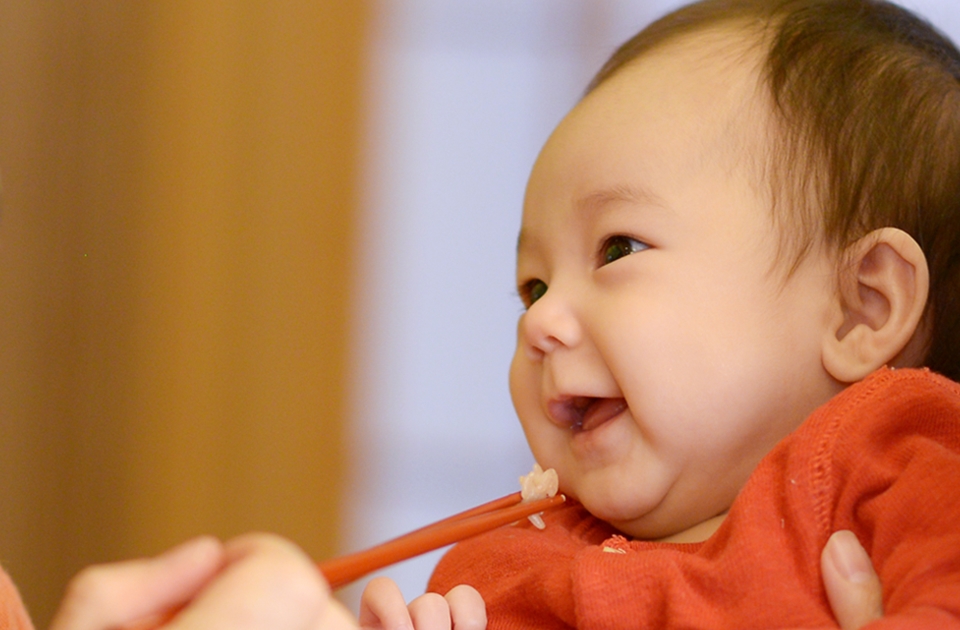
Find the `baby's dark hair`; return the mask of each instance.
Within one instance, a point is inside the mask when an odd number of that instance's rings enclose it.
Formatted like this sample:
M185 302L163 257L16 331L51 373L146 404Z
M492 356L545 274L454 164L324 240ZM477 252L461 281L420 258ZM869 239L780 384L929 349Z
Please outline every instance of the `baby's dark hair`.
M910 234L920 245L929 263L930 297L925 315L931 334L923 365L960 381L960 53L952 43L928 23L900 7L878 0L705 0L680 9L658 20L619 48L590 83L588 93L633 60L661 44L698 31L727 24L743 25L767 50L762 69L762 82L768 87L774 114L771 150L764 172L776 206L789 205L788 236L799 261L818 238L841 251L875 229L894 226Z

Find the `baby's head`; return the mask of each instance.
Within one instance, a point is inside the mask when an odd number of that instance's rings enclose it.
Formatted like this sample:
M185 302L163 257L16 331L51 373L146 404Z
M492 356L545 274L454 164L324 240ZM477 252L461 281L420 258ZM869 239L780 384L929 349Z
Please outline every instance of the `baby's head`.
M948 42L901 10L864 0L708 0L663 18L620 48L547 142L530 176L518 249L518 288L528 309L521 319L510 381L514 402L535 456L542 465L558 469L562 488L596 515L635 537L656 538L677 534L724 512L760 459L820 404L882 365L927 365L958 379L960 217L960 57Z

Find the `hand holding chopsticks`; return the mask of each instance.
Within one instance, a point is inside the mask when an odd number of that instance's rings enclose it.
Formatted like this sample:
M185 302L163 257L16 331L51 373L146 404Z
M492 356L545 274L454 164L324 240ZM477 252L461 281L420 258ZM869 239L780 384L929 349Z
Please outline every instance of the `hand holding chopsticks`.
M458 514L366 550L317 563L319 568L333 589L343 586L379 569L465 539L561 505L566 500L563 495L525 502L521 502L520 492L517 492ZM125 626L125 630L154 630L168 624L183 608L179 608L141 623Z

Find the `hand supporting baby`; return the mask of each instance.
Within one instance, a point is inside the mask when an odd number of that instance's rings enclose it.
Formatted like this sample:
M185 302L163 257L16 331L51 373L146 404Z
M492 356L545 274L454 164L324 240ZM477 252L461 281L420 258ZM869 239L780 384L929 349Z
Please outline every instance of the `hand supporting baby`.
M834 614L842 630L856 630L875 620L883 618L882 594L881 583L873 567L869 556L860 544L856 536L851 531L838 531L831 536L821 555L822 579Z

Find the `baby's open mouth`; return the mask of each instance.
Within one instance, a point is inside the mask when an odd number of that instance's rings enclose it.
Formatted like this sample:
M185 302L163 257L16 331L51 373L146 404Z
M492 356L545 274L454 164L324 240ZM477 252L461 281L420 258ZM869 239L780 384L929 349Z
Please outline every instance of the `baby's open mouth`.
M569 428L576 433L593 430L619 415L627 407L624 398L601 398L574 396L554 400L549 403L548 410L550 418L561 427Z

